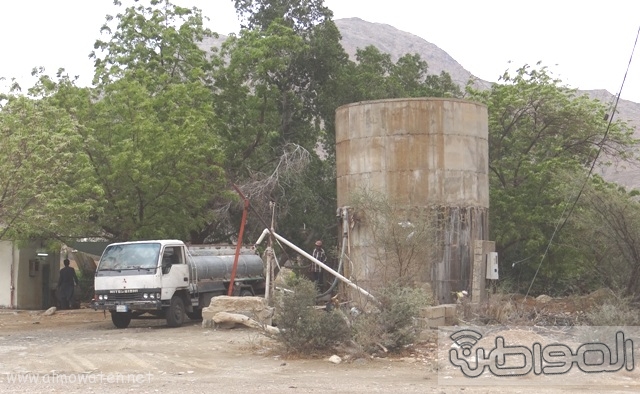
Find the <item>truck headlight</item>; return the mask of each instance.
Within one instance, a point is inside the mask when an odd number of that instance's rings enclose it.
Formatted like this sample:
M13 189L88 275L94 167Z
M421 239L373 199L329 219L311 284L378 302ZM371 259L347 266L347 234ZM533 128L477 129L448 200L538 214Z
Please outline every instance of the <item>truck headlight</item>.
M155 299L155 294L151 293L150 292L149 296L151 299Z
M103 297L104 300L107 300L108 299L108 295L106 293Z
M143 297L144 299L148 299L149 298L149 294L147 293L143 293Z
M98 300L103 300L103 296L102 295L98 295Z

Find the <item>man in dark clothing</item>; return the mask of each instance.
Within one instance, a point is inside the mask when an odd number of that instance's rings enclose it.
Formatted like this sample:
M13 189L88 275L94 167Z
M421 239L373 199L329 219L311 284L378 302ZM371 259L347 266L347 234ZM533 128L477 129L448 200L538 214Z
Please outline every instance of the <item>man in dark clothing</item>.
M60 270L59 277L58 286L57 286L61 309L71 309L71 302L73 298L75 286L78 284L78 279L75 272L74 268L69 266L70 262L67 258L64 261L64 267Z
M323 270L320 265L319 265L312 261L311 266L311 280L315 283L316 287L319 291L322 291ZM312 257L321 262L324 263L326 262L326 255L324 250L322 247L322 241L318 240L315 244L316 246L312 253Z

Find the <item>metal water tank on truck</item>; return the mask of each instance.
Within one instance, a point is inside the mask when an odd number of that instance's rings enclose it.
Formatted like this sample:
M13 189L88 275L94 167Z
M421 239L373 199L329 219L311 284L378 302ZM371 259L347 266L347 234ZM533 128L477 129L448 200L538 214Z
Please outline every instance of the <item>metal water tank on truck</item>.
M147 314L161 318L165 318L169 326L181 326L186 315L193 320L201 318L202 308L210 304L211 298L228 293L235 256L235 246L198 245L188 246L178 240L154 240L150 241L124 242L111 244L104 250L95 274L95 296L92 304L93 310L109 310L115 327L126 328L132 319ZM264 263L258 254L252 249L243 248L238 258L233 294L245 296L264 294L265 286Z

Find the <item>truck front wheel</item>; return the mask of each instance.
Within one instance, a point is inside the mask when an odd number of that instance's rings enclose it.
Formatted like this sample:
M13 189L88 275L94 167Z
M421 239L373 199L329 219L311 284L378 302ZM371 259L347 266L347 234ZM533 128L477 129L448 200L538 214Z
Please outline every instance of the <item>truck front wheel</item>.
M129 312L124 313L120 312L111 312L111 315L112 321L115 326L116 327L120 329L127 328L132 318L131 313Z
M182 325L184 321L185 317L185 310L184 303L181 297L177 296L173 296L171 300L170 306L166 313L167 325L171 327L178 327Z

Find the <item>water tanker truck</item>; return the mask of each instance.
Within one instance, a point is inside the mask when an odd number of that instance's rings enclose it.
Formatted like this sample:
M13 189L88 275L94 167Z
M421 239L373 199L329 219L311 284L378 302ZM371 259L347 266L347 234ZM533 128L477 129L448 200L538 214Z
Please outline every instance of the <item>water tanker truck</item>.
M236 246L196 245L187 245L178 240L154 240L146 241L114 243L107 246L102 255L95 273L93 309L109 311L114 325L118 328L127 328L132 319L146 315L153 317L166 319L168 325L174 327L182 325L185 319L185 315L194 320L200 319L202 315L202 308L208 306L213 297L228 294L235 256ZM265 286L264 263L258 254L250 248L242 248L239 254L234 283L233 294L240 296L264 296Z

